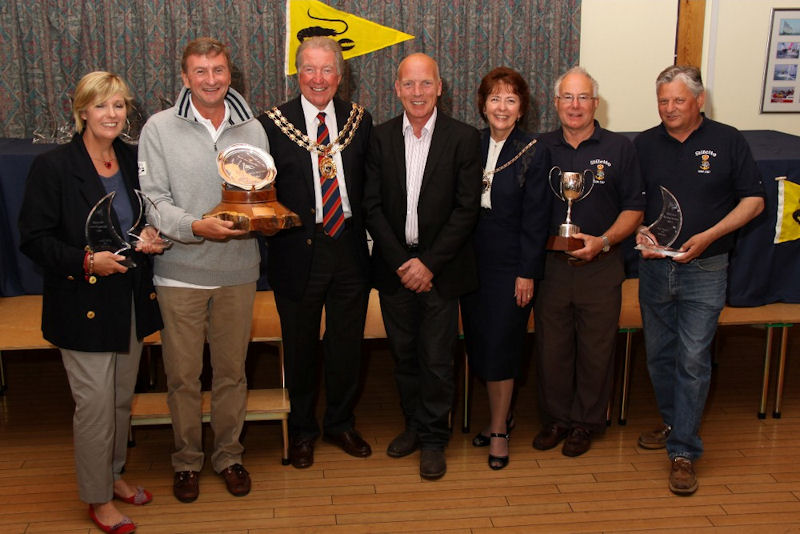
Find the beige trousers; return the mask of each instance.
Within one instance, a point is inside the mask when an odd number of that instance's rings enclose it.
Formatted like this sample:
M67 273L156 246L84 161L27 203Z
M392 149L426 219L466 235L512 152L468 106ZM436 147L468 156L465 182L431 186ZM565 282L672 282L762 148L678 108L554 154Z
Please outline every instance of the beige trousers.
M137 377L142 344L136 337L135 313L132 320L128 353L112 352L88 352L60 349L75 405L73 426L76 472L80 500L92 504L109 502L113 496L113 482L120 478L126 459L131 404Z
M164 326L162 333L163 355L168 388L167 400L171 415L175 449L172 455L172 465L175 471L201 471L204 461L201 413L201 379L204 343L208 339L212 372L211 428L214 434L214 450L211 457L213 470L220 472L232 464L241 462L243 447L239 440L246 412L247 387L245 373L245 360L249 342L256 282L241 285L204 289L158 286L157 290Z

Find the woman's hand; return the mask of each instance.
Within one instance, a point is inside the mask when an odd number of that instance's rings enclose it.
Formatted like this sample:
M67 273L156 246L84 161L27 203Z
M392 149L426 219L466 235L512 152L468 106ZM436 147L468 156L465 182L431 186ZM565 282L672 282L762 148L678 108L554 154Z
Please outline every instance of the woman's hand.
M515 283L515 294L516 302L519 307L526 307L533 297L534 285L533 279L527 278L517 277Z
M128 268L118 262L127 258L121 255L115 254L109 251L101 251L94 254L93 273L100 276L108 276L117 273L123 273L127 272Z

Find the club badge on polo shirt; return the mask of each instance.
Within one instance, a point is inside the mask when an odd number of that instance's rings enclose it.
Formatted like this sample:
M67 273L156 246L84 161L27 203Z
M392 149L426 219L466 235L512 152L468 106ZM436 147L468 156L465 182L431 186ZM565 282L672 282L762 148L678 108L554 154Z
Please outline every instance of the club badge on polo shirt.
M598 159L594 159L589 162L589 164L595 167L594 171L595 183L603 183L605 179L605 171L607 167L612 167L611 163L606 160Z
M147 175L147 165L146 161L138 161L138 176L141 177Z
M697 173L707 174L711 173L711 158L718 156L715 152L711 150L699 150L695 152L695 156L700 157Z

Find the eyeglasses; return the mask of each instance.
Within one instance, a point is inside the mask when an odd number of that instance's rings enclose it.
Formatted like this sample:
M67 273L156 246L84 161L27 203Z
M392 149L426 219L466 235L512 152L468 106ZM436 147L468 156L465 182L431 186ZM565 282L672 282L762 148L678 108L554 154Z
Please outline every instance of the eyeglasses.
M569 104L573 103L576 99L580 104L584 104L588 102L597 98L592 96L588 94L581 94L577 95L569 94L562 95L556 95L556 98L560 99Z

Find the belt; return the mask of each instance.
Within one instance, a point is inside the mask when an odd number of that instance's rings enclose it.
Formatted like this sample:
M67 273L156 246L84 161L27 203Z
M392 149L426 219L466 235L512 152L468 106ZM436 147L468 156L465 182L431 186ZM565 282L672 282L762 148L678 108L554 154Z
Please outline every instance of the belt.
M405 247L406 251L410 253L417 253L419 250L419 245L417 244L406 244Z
M608 252L601 252L594 257L593 259L588 261L579 259L563 252L551 251L551 257L558 259L573 267L577 267L598 261L610 255L616 251L618 245L613 245Z

